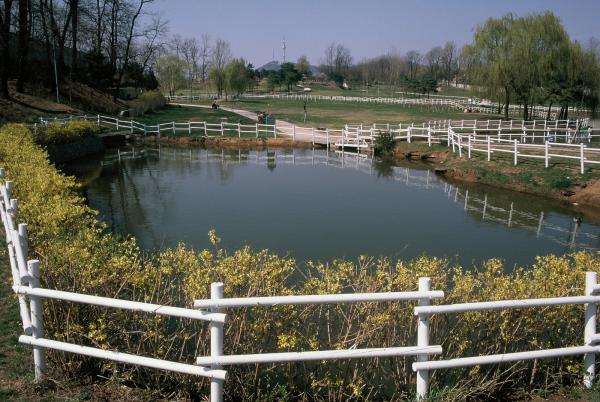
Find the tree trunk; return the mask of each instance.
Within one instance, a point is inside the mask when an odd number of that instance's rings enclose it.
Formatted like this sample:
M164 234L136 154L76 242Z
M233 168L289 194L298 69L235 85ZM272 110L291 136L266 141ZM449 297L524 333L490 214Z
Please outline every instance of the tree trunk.
M527 121L529 116L528 110L528 106L527 102L524 102L523 107L523 120Z
M29 14L28 10L29 6L29 0L19 0L19 15L18 13L19 21L18 44L18 66L19 72L17 84L17 91L22 93L24 90L24 83L27 77L27 57L29 46L29 27L28 20Z
M3 13L0 17L0 53L1 57L0 66L0 96L9 100L10 96L8 85L8 79L10 71L10 61L9 42L11 18L12 0L5 0Z
M70 0L71 18L71 32L72 42L71 65L71 77L72 79L77 77L77 62L78 52L77 47L78 25L78 18L79 0Z
M505 100L504 111L505 119L508 120L509 118L509 112L510 96L510 92L505 87Z
M551 101L550 103L547 110L546 120L550 120L551 115L552 103Z
M149 0L140 0L139 5L135 13L132 18L129 33L127 40L126 45L123 62L119 72L116 84L115 92L113 96L113 101L116 102L120 91L123 77L128 65L130 54L131 44L133 40L134 32L136 21L140 15L143 7Z

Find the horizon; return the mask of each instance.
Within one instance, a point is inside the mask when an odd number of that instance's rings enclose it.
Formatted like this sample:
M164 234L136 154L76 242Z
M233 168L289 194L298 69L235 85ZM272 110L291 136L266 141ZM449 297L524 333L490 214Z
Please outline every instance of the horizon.
M258 68L272 61L283 62L282 39L286 41L286 61L294 62L304 54L312 65L319 66L325 49L332 42L343 44L350 49L354 63L388 53L405 53L413 49L423 53L436 46L441 46L448 41L453 41L460 47L471 41L474 28L491 17L498 17L511 12L520 15L550 11L559 17L571 39L586 43L591 37L600 37L600 30L595 20L600 14L600 2L593 0L580 0L575 7L570 3L554 0L533 0L526 3L516 0L505 1L501 4L463 0L450 3L442 0L432 0L425 3L413 0L400 3L387 0L378 3L377 17L364 19L374 7L367 3L351 0L342 5L332 2L323 4L310 0L302 3L303 7L298 10L288 3L271 0L264 0L259 3L232 1L201 3L191 0L164 0L150 4L149 9L169 21L169 36L176 35L199 38L203 33L210 34L212 41L220 37L230 43L234 56L243 58ZM337 24L331 16L337 13L342 16ZM258 24L264 16L269 20L267 24ZM209 14L210 18L198 18L203 14ZM432 23L426 24L421 22L427 18Z

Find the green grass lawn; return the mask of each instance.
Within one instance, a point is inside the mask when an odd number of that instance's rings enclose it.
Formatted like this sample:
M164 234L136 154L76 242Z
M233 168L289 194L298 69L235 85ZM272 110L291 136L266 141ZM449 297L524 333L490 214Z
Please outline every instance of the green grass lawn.
M6 243L2 240L0 243L0 285L0 401L9 400L15 391L16 385L21 382L29 382L33 379L32 370L32 349L18 343L18 337L22 332L17 299L14 295L10 287L12 281L6 248Z
M168 106L153 113L147 113L144 115L133 118L133 120L150 125L172 122L186 122L191 121L198 122L219 123L222 121L226 121L234 123L251 124L255 124L251 120L236 114L217 109L217 110L201 108L189 108L173 106Z
M439 108L398 105L380 104L373 104L339 101L307 101L307 108L308 116L306 126L314 126L334 128L339 128L347 124L370 124L374 123L383 124L416 123L418 124L432 120L455 119L496 119L501 117L497 115L467 114L457 111L451 111ZM304 124L304 114L303 109L304 101L263 99L245 99L220 103L224 106L254 111L265 111L274 114L276 118L289 121L300 125Z

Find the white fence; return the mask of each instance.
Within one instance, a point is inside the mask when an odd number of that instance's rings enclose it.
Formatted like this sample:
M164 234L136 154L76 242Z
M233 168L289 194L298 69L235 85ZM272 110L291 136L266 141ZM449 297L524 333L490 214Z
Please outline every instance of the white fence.
M60 119L40 118L40 123L45 125L52 121L63 122L80 119L94 122L99 126L143 135L167 133L175 135L179 133L209 137L232 136L240 138L270 136L321 145L325 145L328 149L332 146L339 148L364 149L372 148L377 137L384 133L389 133L397 141L425 141L430 145L444 143L461 157L464 151L470 159L473 152L486 153L489 161L494 153L512 154L515 166L521 158L544 160L545 167L549 167L550 159L579 160L580 173L584 175L585 165L600 164L600 148L588 145L595 139L600 137L600 129L592 128L589 119L563 120L550 121L542 120L523 121L519 120L451 120L431 121L422 125L408 124L375 124L371 125L351 124L339 129L304 127L288 124L245 124L224 122L218 123L196 122L172 122L152 125L100 115L93 116L83 115Z
M584 295L580 296L482 302L447 305L431 305L431 301L444 298L444 292L432 290L429 278L419 278L418 291L374 293L224 298L222 283L212 283L211 288L211 299L194 301L194 310L41 288L39 265L37 260L28 260L27 225L18 223L18 203L12 196L12 181L0 182L0 213L5 231L14 290L18 297L20 315L25 335L19 336L19 342L33 346L35 377L37 381L41 380L45 369L44 349L51 349L104 359L211 378L211 401L222 401L226 373L222 366L236 365L378 357L416 356L412 367L416 374L416 393L419 400L427 397L430 371L451 368L578 355L584 355L585 374L583 380L586 387L592 387L595 375L595 354L600 352L600 334L596 334L596 315L600 289L595 272L587 272ZM418 317L416 346L402 346L378 348L226 355L223 346L226 309L247 307L262 308L285 305L312 305L330 303L401 302L418 301L413 313ZM210 322L211 356L198 357L195 365L179 363L52 340L44 338L42 302L45 298L179 317L191 318ZM568 305L585 304L585 326L582 330L584 344L553 349L534 350L492 355L465 357L447 360L430 360L430 356L442 354L441 345L430 345L429 317L436 314L458 314L471 311L490 311L510 309ZM0 169L0 178L4 178L4 171Z
M497 113L498 105L469 102L469 98L443 95L430 95L398 92L396 93L411 95L405 97L363 96L326 95L300 94L243 94L238 98L245 99L270 99L310 101L325 101L399 105L406 106L417 106L440 107L458 110L468 110L473 112L486 113ZM192 100L190 101L213 99L218 97L214 94L200 94L196 95L187 95L167 96L166 98L170 101ZM535 106L530 106L529 112L531 116L542 117L547 117L548 107L537 105ZM588 109L575 107L568 107L569 114L582 115L588 115L591 111ZM516 104L510 104L508 108L510 114L523 114L523 106ZM555 117L562 109L556 106L551 108L551 117ZM504 111L503 105L501 110Z

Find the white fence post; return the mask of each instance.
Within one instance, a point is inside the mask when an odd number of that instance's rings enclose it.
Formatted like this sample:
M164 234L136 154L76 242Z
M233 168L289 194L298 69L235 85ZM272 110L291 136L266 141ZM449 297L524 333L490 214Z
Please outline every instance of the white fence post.
M29 296L31 309L32 335L35 338L43 338L44 333L43 326L43 310L42 299L37 296ZM43 348L37 346L33 346L34 366L34 377L36 383L40 383L43 379L45 368L45 358ZM38 288L40 285L39 277L40 278L39 260L30 260L28 263L28 269L30 277L29 284L31 288Z
M547 139L545 142L544 152L545 168L548 168L549 166L549 143Z
M274 136L275 140L277 137L277 132L276 121L275 119L273 123Z
M425 347L429 346L429 316L426 314L418 314L417 345L419 347ZM429 374L428 370L417 370L417 381L416 385L417 395L417 400L425 400L427 395L429 379ZM430 277L420 277L418 284L418 291L423 292L430 291L431 285ZM418 306L428 306L431 301L427 298L423 298L418 301ZM426 362L428 359L428 355L417 355L417 362Z
M407 136L407 142L410 143L411 143L412 126L410 126L408 127Z
M97 125L99 128L100 124L100 116L98 113L97 118Z
M583 176L585 169L585 146L583 142L581 143L580 144L580 172Z
M516 166L518 162L518 143L517 139L514 139L514 165Z
M241 138L241 126L239 122L237 126L238 132L238 138Z
M585 306L585 318L584 341L586 346L592 346L592 338L596 333L596 318L597 308L596 303L587 303ZM589 353L584 355L584 367L585 371L584 378L584 386L588 389L592 387L595 375L595 353ZM592 296L597 282L597 276L596 272L586 272L585 293L586 296Z
M223 356L224 323L214 322L210 322L210 337L211 343L210 352L212 357ZM213 378L211 380L211 391L210 402L222 402L223 400L224 380ZM223 299L223 283L216 282L211 284L211 299ZM223 309L216 307L211 307L210 310L213 313L220 313ZM212 364L210 369L220 369L220 365Z
M471 156L471 135L469 135L468 138L468 157L470 160Z
M311 128L312 136L312 145L314 149L315 143L315 131L314 127ZM357 140L357 150L358 148L358 138Z
M293 141L295 141L296 135L296 127L294 124L292 127L292 131Z
M491 161L491 137L489 136L487 136L487 160L488 162Z
M174 120L172 124L172 130L174 136L176 133L176 128Z

